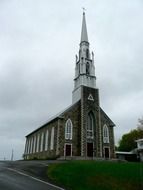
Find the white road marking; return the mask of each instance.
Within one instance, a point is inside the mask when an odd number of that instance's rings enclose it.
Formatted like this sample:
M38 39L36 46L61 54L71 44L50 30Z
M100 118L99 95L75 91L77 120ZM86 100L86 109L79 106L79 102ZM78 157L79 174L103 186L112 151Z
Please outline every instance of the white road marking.
M33 179L40 182L48 185L58 189L61 190L66 190L62 188L57 186L45 181L39 179L24 173L17 170L10 168L6 168L9 170L15 172L19 174Z
M47 164L42 163L42 165L46 166L50 166Z

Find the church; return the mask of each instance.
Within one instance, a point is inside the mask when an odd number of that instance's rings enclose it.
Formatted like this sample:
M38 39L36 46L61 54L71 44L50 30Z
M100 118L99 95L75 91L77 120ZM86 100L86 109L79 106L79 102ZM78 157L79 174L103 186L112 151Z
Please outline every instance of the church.
M72 105L48 121L48 122L36 129L26 136L26 141L24 155L24 160L35 159L45 159L64 158L62 159L70 158L74 159L79 158L84 159L97 158L110 159L115 157L114 136L114 128L115 124L113 122L103 110L100 106L99 97L99 90L96 86L96 81L94 59L94 53L90 51L87 29L86 24L85 12L83 12L82 25L81 34L81 38L78 55L76 55L75 73L74 82L74 88L72 94Z

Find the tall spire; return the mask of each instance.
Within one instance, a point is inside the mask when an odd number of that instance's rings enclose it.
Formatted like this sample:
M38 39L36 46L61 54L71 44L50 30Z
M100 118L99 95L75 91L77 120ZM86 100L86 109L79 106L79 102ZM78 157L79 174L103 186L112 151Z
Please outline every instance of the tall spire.
M96 88L96 79L95 74L94 59L94 55L92 52L92 57L90 52L88 38L86 25L85 12L83 11L82 27L81 36L81 40L79 49L79 53L80 54L76 55L75 76L74 81L73 100L73 103L77 102L81 97L81 86L85 86L91 88Z
M83 10L83 14L82 25L81 38L81 42L88 42L87 28L86 25L85 13Z

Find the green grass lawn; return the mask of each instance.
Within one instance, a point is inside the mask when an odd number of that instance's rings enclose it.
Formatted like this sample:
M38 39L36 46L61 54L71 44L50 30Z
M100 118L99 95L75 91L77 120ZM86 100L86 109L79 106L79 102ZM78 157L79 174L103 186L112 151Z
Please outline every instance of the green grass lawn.
M57 184L63 186L67 189L72 190L143 190L143 163L136 163L122 162L100 161L68 161L70 162L49 165L48 170L48 177Z

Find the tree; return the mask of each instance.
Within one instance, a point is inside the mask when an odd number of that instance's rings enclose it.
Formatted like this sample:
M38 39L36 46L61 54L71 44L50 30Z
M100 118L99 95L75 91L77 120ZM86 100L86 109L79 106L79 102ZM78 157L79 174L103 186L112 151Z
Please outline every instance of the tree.
M143 130L143 117L140 119L139 117L138 122L138 128L139 130Z
M141 138L143 138L143 118L141 119L140 120L139 118L138 123L139 121L137 129L132 130L128 133L123 135L120 141L119 140L119 145L118 150L121 151L130 151L136 148L137 146L136 142L134 141Z

